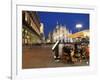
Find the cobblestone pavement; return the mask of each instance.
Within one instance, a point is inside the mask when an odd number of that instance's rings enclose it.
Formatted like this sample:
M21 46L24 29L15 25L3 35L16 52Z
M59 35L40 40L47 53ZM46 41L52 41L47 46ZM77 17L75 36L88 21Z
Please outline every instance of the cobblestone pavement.
M38 68L44 68L59 67L67 67L72 66L70 67L75 66L83 66L87 65L86 62L84 62L80 64L81 63L72 64L62 63L61 61L57 63L57 62L54 61L52 53L51 46L34 46L31 48L23 48L22 57L22 67L23 69Z

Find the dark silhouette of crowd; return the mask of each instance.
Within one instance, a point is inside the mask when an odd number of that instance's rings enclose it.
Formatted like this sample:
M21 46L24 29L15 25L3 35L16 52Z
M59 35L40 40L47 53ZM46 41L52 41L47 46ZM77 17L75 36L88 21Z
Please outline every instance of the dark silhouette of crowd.
M62 54L63 52L62 57L63 62L67 63L65 62L69 63L82 62L84 60L89 62L89 48L87 43L75 43L71 44L65 44L63 48L63 50Z

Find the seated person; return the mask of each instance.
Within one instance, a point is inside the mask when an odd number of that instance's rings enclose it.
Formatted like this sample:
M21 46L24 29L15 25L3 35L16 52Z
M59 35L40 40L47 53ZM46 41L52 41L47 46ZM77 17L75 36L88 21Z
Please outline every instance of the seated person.
M71 50L72 50L71 46L64 46L63 49L63 56L65 57L63 57L66 61L64 62L67 62L72 63Z

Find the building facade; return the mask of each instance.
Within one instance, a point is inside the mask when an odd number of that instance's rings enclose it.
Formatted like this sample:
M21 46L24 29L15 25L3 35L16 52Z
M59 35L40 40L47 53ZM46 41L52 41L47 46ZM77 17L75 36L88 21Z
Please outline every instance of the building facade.
M40 29L41 41L41 43L45 43L45 39L44 30L44 24L43 23L39 23L41 24Z
M23 45L27 45L39 43L41 42L40 28L41 25L40 24L39 18L36 12L30 11L22 11L22 43Z
M70 31L66 28L66 26L59 25L57 22L56 28L53 30L52 37L53 40L51 41L56 42L58 40L59 40L63 43L64 42L68 42L69 40L69 38L67 37L70 33L71 35Z

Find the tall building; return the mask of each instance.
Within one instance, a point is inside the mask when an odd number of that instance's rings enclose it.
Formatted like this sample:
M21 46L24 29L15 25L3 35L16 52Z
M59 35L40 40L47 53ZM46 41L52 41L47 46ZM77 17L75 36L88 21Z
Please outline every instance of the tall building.
M42 42L41 41L40 28L41 25L40 24L39 18L36 12L30 11L22 11L22 41L23 45L28 45L38 43Z
M45 43L45 39L44 30L44 24L43 23L39 23L41 24L40 28L41 40L42 43Z

